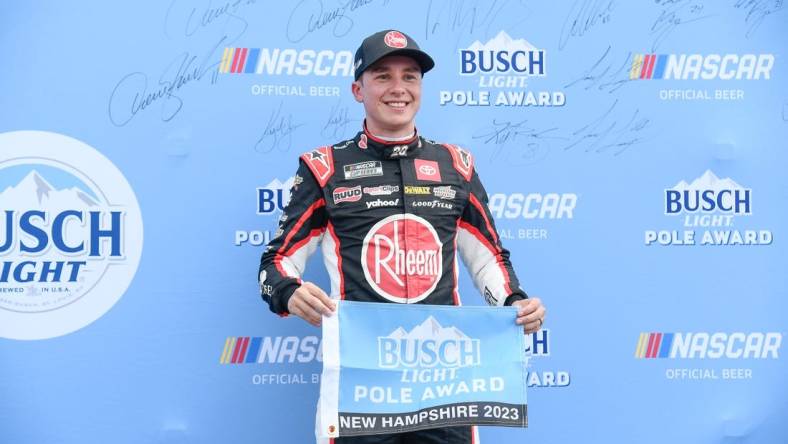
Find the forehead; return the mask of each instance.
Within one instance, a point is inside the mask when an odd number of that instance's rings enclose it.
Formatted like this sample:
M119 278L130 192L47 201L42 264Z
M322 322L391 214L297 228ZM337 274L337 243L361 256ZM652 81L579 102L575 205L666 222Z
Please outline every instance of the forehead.
M410 57L398 55L391 55L383 58L373 64L367 71L372 72L376 71L397 70L412 70L421 71L420 67L416 61Z

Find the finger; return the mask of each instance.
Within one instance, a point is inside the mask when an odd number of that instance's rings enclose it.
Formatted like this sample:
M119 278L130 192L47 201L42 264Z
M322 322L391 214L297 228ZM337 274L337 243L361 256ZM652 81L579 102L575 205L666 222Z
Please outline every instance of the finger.
M535 322L538 320L544 321L546 314L546 309L543 307L539 307L537 310L525 316L519 317L523 321L520 323L525 324Z
M535 332L540 330L542 326L542 322L538 321L528 323L524 325L524 330L526 334L534 333Z
M520 304L518 304L518 315L522 316L527 315L531 313L537 309L541 304L540 298L530 298L528 299L522 300Z
M322 289L311 283L308 282L303 285L307 289L314 300L310 300L310 304L321 313L327 316L330 316L332 312L336 310L336 304Z
M321 315L330 316L335 308L334 304L331 300L326 301L312 294L310 294L304 298L304 301L316 312Z
M306 302L304 297L297 297L294 302L294 307L295 309L294 314L302 318L311 324L319 327L321 324L322 318L320 314L315 310L312 307L308 302Z

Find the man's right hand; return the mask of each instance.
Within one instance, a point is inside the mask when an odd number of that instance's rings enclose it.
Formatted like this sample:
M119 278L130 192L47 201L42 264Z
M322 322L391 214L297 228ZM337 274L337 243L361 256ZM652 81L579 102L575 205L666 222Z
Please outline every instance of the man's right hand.
M336 305L325 292L311 282L305 282L298 288L297 288L288 301L288 312L301 318L313 325L317 327L321 326L322 315L330 316L336 309Z

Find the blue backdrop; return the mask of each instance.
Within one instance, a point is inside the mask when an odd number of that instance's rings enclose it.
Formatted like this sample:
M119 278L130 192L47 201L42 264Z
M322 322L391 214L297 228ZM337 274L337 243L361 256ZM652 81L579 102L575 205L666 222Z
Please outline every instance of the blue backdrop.
M263 245L274 230L301 152L354 135L364 111L350 96L352 54L363 37L387 27L410 34L437 62L426 78L417 129L428 138L462 145L473 152L502 237L527 293L541 297L549 309L544 331L530 338L529 429L482 428L483 442L788 443L788 372L782 344L788 323L785 233L788 202L785 141L788 135L787 13L782 1L751 0L561 1L473 1L305 0L297 2L174 0L166 2L7 2L0 6L0 48L6 62L0 73L0 132L5 133L0 139L0 312L0 443L214 443L312 442L319 373L319 330L296 319L279 319L261 301L255 275ZM541 51L543 75L522 75L505 63L475 65L479 55L512 54L519 50ZM311 259L307 278L329 287L320 257ZM483 304L465 273L460 287L464 304Z

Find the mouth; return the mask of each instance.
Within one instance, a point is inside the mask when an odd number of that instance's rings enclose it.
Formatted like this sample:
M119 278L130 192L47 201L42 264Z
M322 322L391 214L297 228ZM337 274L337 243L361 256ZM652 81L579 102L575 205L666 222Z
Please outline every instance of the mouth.
M398 110L404 110L410 102L404 101L384 101L384 104L393 109Z

